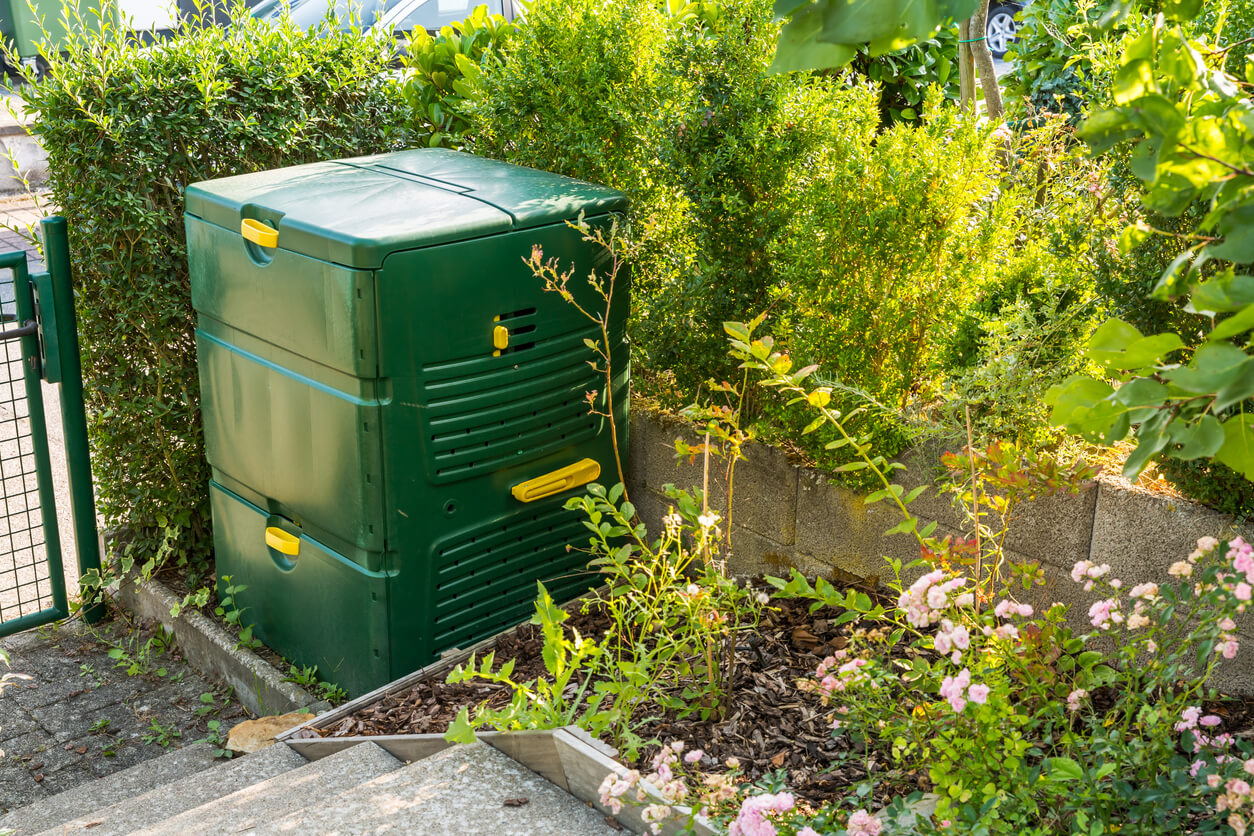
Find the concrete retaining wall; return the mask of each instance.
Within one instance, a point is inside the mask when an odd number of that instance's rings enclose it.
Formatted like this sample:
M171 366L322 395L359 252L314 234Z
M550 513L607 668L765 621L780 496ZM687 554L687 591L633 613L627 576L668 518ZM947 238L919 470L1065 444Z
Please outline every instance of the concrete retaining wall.
M823 474L791 462L782 450L757 443L746 446L746 458L735 469L731 526L732 554L728 570L739 575L767 574L786 575L791 566L808 575L848 581L850 576L874 582L888 579L884 555L908 561L918 557L918 545L911 535L883 535L901 520L897 507L887 501L866 506L862 495L834 483ZM1021 506L1006 543L1013 558L1039 562L1048 579L1034 605L1040 608L1057 601L1071 605L1075 630L1091 630L1084 616L1093 598L1070 580L1070 568L1081 558L1109 564L1128 589L1138 582L1166 580L1168 567L1194 549L1199 536L1242 536L1254 543L1254 526L1236 527L1231 517L1188 501L1138 491L1119 478L1104 476L1077 495L1051 497ZM635 410L631 418L631 453L627 472L630 496L651 532L658 531L669 505L662 491L667 482L684 488L702 485L701 462L675 461L674 440L682 435L690 444L699 441L689 425L672 417ZM1254 634L1253 611L1239 624L1243 653L1221 673L1220 686L1254 694ZM961 519L946 495L930 488L909 507L924 523L937 521L937 535L959 534ZM916 450L900 458L906 469L895 476L908 489L936 478L940 450ZM710 503L726 517L726 486L711 476Z

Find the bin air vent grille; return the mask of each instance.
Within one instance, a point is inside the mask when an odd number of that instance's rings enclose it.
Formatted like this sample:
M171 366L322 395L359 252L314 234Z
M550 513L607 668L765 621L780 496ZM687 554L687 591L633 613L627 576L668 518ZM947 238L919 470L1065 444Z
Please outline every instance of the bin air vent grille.
M586 393L597 388L599 378L588 362L592 355L582 340L596 335L588 329L536 342L528 352L499 358L487 357L427 365L424 369L427 408L422 411L433 474L437 482L455 481L534 459L593 437L599 431L601 419L589 414Z
M463 646L523 621L532 611L537 580L543 581L556 601L570 600L594 584L586 568L587 553L567 545L581 545L587 537L582 515L560 508L518 515L504 521L498 519L436 545L434 558L436 595L435 640L440 647Z

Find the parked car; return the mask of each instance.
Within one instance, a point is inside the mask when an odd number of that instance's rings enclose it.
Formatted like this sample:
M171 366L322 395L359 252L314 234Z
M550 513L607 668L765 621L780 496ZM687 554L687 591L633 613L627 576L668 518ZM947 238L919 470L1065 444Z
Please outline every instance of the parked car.
M1027 6L1029 2L1016 2L1012 0L1009 2L991 2L986 21L986 39L991 53L995 59L1002 59L1015 42L1019 25L1015 16Z
M434 34L443 26L464 19L479 5L487 5L490 13L501 14L512 21L517 11L514 0L289 0L263 0L251 10L252 16L264 19L280 17L289 9L292 21L302 28L314 28L330 13L339 23L341 28L347 30L356 22L363 30L394 33L400 38L406 33L421 28Z

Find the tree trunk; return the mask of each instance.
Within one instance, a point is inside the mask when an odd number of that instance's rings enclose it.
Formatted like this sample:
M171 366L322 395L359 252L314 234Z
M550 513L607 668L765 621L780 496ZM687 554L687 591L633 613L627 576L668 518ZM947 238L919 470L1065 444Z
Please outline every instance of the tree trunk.
M1002 117L1004 110L999 84L996 75L992 56L985 37L989 0L982 0L971 20L970 31L977 33L974 37L967 35L965 39L971 39L972 53L978 76L984 95L986 111L990 119L997 120Z
M960 108L974 110L975 104L975 71L970 41L971 21L967 20L960 23L959 51L958 55L960 90Z

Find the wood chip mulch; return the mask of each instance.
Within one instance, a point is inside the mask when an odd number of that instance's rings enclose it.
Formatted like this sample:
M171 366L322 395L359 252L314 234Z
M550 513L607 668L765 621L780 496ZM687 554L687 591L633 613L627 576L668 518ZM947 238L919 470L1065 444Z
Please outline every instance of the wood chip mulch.
M703 772L723 772L728 758L738 759L742 776L753 781L776 772L801 803L814 807L842 799L871 772L880 773L891 768L873 751L869 754L846 735L831 735L832 712L815 695L798 690L797 681L811 678L823 658L846 646L852 625L833 625L838 612L826 607L810 613L808 601L772 600L756 630L742 634L737 647L733 698L727 716L704 721L694 716L681 719L658 709L640 713L649 718L636 732L643 738L661 743L682 739L688 747L704 749ZM491 683L447 685L440 676L389 695L328 726L311 731L325 737L413 734L443 734L463 706L504 705L511 699L508 687ZM527 682L544 674L539 628L526 623L495 641L496 665L515 659L514 680ZM1206 710L1224 717L1223 729L1240 737L1254 737L1254 700L1253 696L1205 704ZM876 801L916 789L930 789L925 775L881 774ZM565 624L586 636L603 637L609 621L597 612L582 614L576 610ZM644 769L656 747L645 749L637 765ZM915 652L901 644L897 650L904 655ZM1094 694L1094 702L1100 706L1106 695Z

